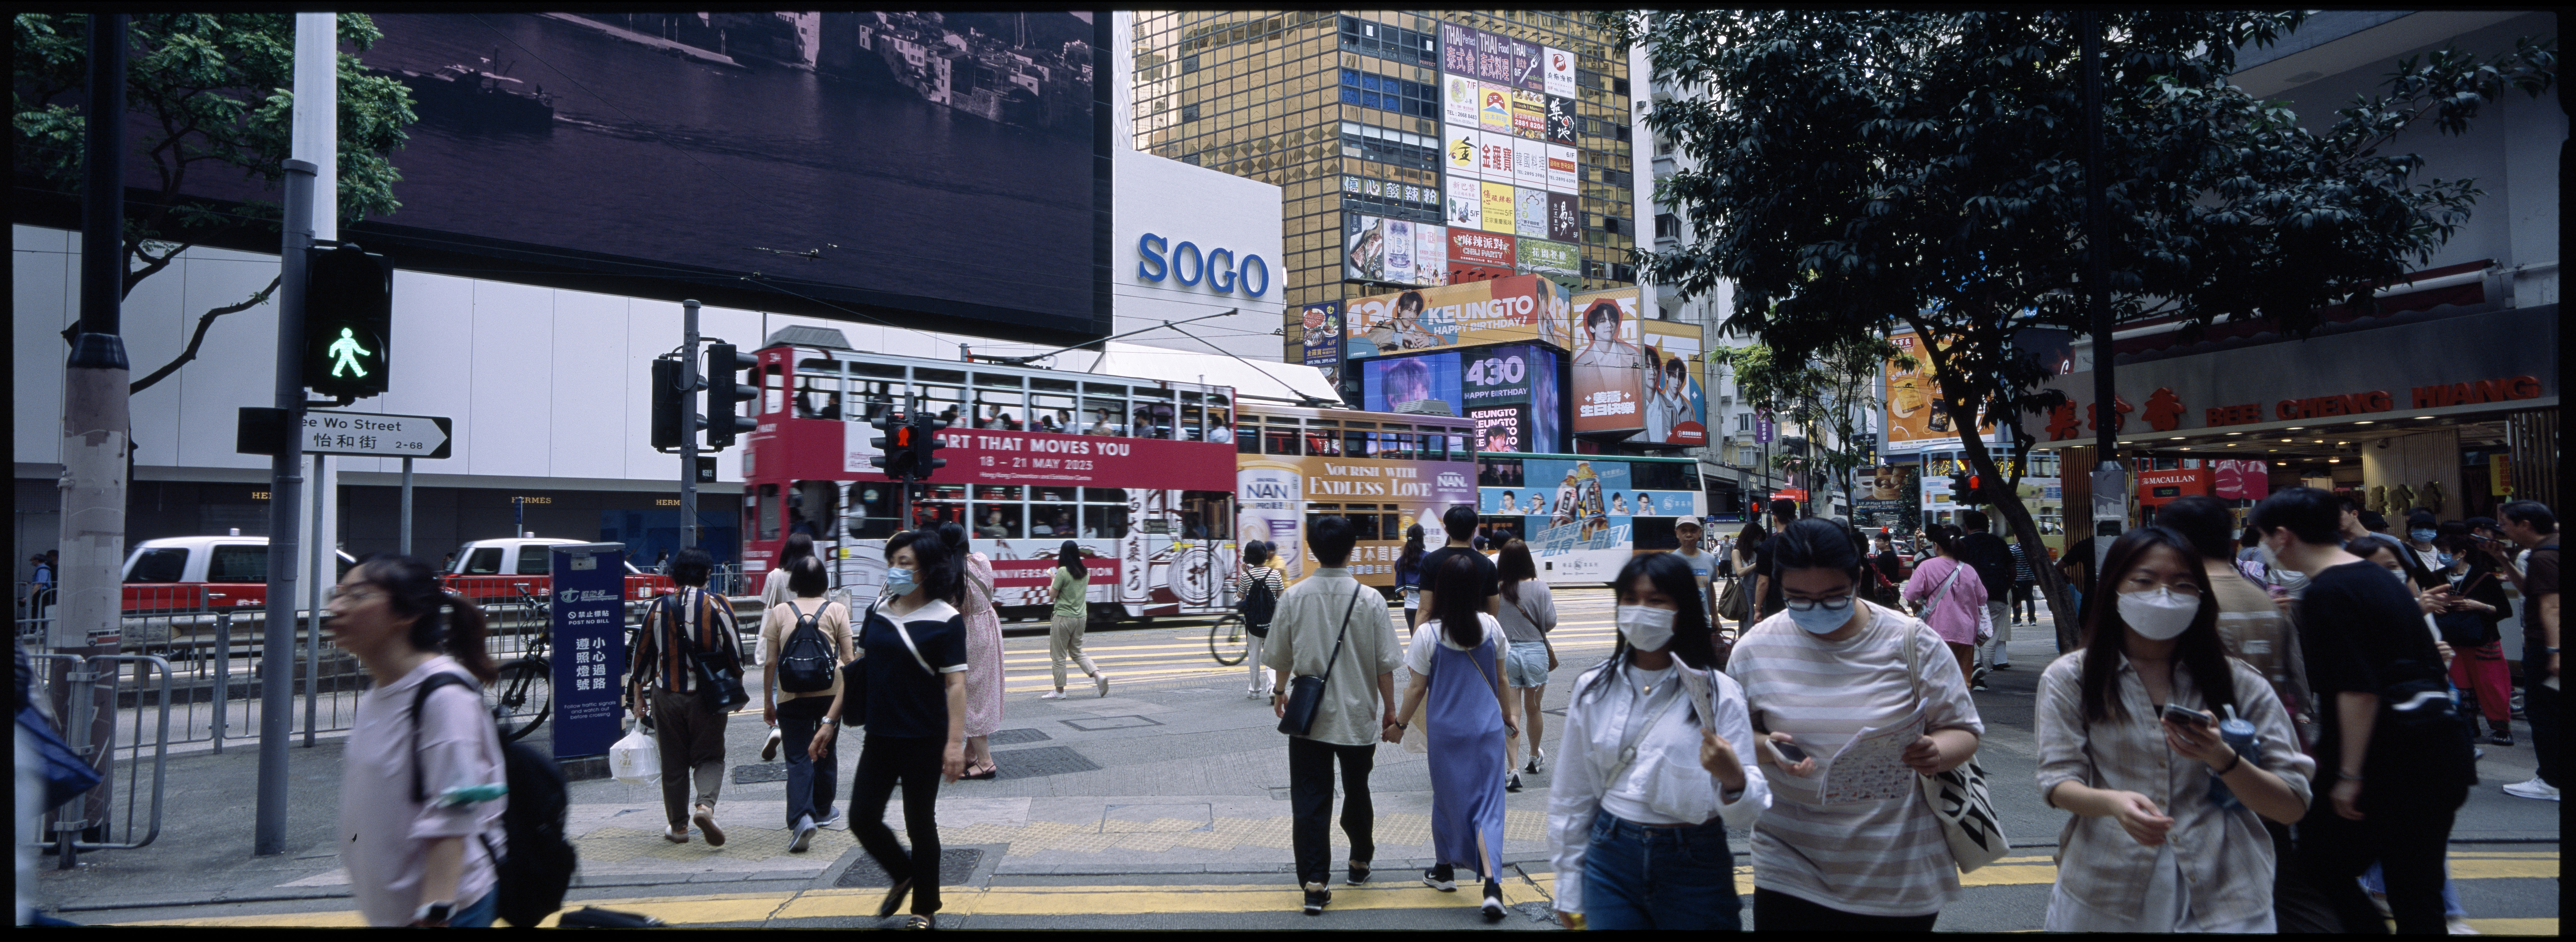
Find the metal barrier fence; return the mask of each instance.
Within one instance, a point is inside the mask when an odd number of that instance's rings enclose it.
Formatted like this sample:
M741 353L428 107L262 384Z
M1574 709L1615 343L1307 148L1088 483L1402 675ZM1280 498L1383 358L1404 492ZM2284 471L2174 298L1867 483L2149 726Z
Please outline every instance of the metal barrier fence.
M230 743L257 737L262 687L269 665L266 648L266 608L251 606L209 610L187 587L155 587L174 591L144 596L129 592L121 622L121 656L161 659L167 678L121 677L115 684L120 724L131 725L139 711L170 710L169 745L205 744L219 753ZM355 659L329 642L327 628L317 637L305 612L299 613L284 667L292 672L292 730L309 742L318 733L345 731L353 725L356 700L371 683ZM546 597L518 593L512 598L476 600L486 615L486 648L496 664L549 657L550 615ZM32 653L44 650L58 608L30 605L20 607L15 639ZM747 653L758 626L757 599L733 594ZM630 628L638 623L646 602L630 600L625 621ZM167 682L167 696L156 699L155 682Z
M72 869L79 851L135 849L153 844L161 831L171 735L172 677L169 661L154 655L105 655L33 654L32 698L53 708L65 741L95 768L104 754L107 773L97 787L48 811L48 832L34 837L56 848L59 868ZM151 756L148 785L143 758L147 747ZM149 804L141 804L148 789Z

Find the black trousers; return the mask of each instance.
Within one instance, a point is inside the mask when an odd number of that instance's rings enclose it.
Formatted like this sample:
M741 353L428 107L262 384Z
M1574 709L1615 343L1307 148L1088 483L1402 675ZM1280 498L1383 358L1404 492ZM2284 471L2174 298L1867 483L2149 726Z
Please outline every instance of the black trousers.
M2297 831L2300 869L2339 915L2343 933L2385 934L2387 925L2356 880L2375 861L2381 865L2388 904L2399 934L2447 934L2441 894L2448 837L2464 788L2404 789L2402 776L2368 776L2360 806L2365 820L2353 821L2336 814L2326 788L2321 788ZM2387 790L2374 800L2372 786Z
M2547 676L2547 655L2536 646L2528 646L2524 663L2525 713L2536 758L2538 777L2554 787L2564 787L2562 761L2561 692L2544 686L2542 682Z
M2035 598L2035 582L2016 582L2011 586L2009 598L2012 604L2011 610L2014 617L2035 623L2037 606Z
M1340 767L1344 797L1341 827L1351 843L1351 861L1366 862L1374 860L1373 805L1367 780L1373 768L1375 744L1351 746L1326 743L1300 736L1289 737L1289 765L1292 812L1292 841L1300 882L1329 882L1331 864L1328 826L1333 802L1335 764Z
M936 738L903 738L866 735L856 770L849 816L850 828L864 849L897 883L911 879L910 912L920 915L934 914L941 908L939 888L940 845L934 806L941 781L944 740ZM890 797L898 784L902 787L905 828L912 846L908 853L882 820Z
M2281 934L2336 934L2342 931L2339 915L2316 883L2308 878L2301 869L2290 826L2263 818L2262 822L2272 840L2276 854L2274 889L2274 908L2277 932Z
M786 824L792 831L801 817L810 816L818 822L828 817L837 791L837 726L822 759L809 759L808 749L829 708L831 697L811 696L788 700L777 705L782 750L787 766L785 813Z
M1931 932L1939 913L1916 916L1882 916L1853 913L1834 909L1793 895L1756 887L1753 900L1753 932Z

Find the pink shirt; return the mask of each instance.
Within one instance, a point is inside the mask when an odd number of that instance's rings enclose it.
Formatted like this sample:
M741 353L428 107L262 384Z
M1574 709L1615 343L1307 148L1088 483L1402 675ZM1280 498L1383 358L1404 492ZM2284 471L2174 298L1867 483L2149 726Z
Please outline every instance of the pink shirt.
M339 851L362 916L373 926L406 926L420 904L427 848L433 838L465 836L465 865L452 901L459 909L482 898L494 888L494 864L478 833L500 849L505 838L500 820L508 798L443 810L413 800L413 769L419 763L421 787L433 801L446 788L506 781L498 732L474 687L450 686L434 691L423 705L416 735L411 702L423 679L441 672L471 677L454 658L432 657L397 682L370 690L360 697L343 758Z
M1920 563L1902 590L1902 597L1908 602L1921 601L1935 594L1954 571L1964 570L1950 587L1947 597L1931 610L1924 620L1945 643L1975 645L1979 615L1987 603L1986 592L1978 575L1963 563L1946 556L1938 556Z

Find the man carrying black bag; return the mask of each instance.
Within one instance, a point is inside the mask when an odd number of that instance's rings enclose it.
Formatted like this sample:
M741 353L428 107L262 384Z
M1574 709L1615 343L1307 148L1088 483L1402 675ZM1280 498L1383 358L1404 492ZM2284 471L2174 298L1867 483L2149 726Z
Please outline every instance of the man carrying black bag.
M1322 568L1281 595L1261 662L1275 670L1274 711L1285 721L1296 698L1304 731L1289 730L1289 764L1295 857L1307 915L1320 915L1330 899L1330 850L1328 828L1332 805L1334 765L1339 763L1344 791L1342 826L1350 842L1349 883L1356 886L1367 880L1374 851L1372 805L1367 780L1373 766L1375 745L1395 719L1393 672L1401 654L1385 601L1344 568L1357 536L1353 524L1339 516L1323 516L1307 524L1309 547ZM1300 685L1317 691L1292 699L1291 690Z
M681 550L671 561L670 574L679 590L656 599L646 612L630 684L636 715L654 728L662 762L661 779L668 826L664 838L674 843L687 843L689 826L693 821L710 846L722 846L727 839L713 816L723 777L724 729L730 710L743 704L740 643L730 601L704 589L714 563L706 549L692 547Z

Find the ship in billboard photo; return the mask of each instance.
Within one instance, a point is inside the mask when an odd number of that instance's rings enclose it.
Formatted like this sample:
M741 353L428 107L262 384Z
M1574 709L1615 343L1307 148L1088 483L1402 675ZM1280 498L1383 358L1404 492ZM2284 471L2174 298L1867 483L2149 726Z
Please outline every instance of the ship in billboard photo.
M377 225L386 244L477 245L555 264L664 277L677 270L844 309L853 303L1034 328L1087 330L1095 317L1093 254L1098 209L1092 115L1095 52L1106 27L1088 12L395 12L374 16L384 38L358 54L365 67L405 83L422 119L392 158L401 213Z

